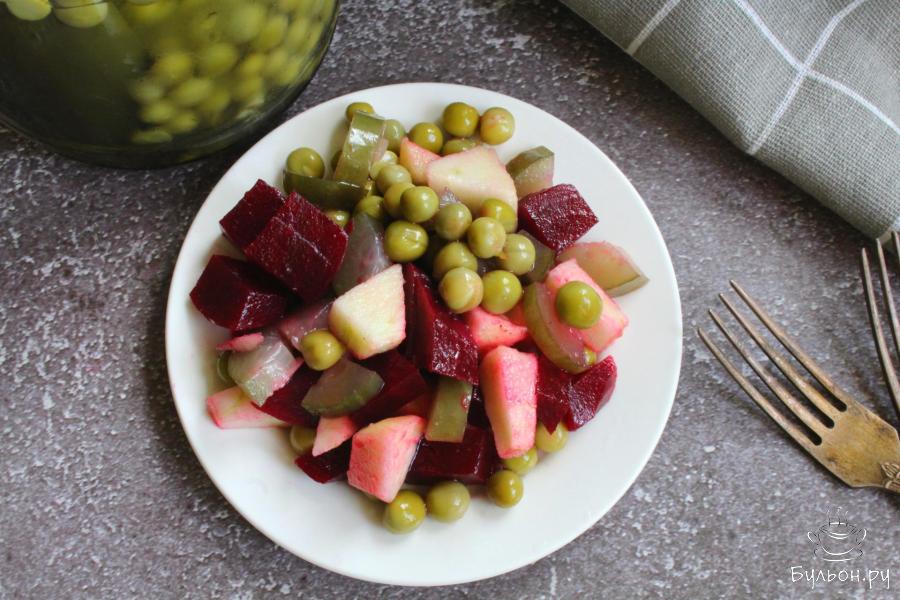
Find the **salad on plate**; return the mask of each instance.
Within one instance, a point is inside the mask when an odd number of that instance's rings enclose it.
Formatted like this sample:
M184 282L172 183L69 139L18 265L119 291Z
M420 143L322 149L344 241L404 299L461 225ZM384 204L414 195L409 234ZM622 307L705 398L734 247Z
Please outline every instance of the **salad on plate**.
M480 111L463 101L447 104L439 122L416 123L408 132L399 120L382 118L367 103L355 102L346 107L347 133L328 170L320 153L300 146L286 157L281 190L260 179L219 222L224 236L245 258L212 255L189 297L203 317L231 333L219 346L217 370L226 387L206 399L209 415L221 429L256 427L288 428L298 468L319 484L342 480L384 505L383 524L394 533L412 532L428 516L447 523L464 517L473 490L481 488L498 507L513 507L524 498L523 476L537 465L541 454L561 451L569 434L591 421L613 394L618 369L609 348L625 331L629 320L613 298L640 288L648 280L623 249L609 243L579 241L599 220L574 185L554 184L554 152L540 145L502 163L493 147L514 136L515 117L500 106Z

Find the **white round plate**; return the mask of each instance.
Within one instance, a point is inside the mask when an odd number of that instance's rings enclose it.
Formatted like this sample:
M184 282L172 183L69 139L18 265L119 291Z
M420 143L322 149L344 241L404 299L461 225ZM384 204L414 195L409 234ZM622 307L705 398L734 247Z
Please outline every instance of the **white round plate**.
M472 87L432 83L412 83L373 88L330 100L290 119L258 142L228 170L203 204L186 236L171 280L166 317L166 352L170 382L178 413L193 449L211 479L236 510L271 540L313 564L351 577L386 584L429 586L464 583L498 575L540 560L587 530L614 505L639 475L660 438L674 398L680 366L682 334L680 300L671 261L657 225L635 189L607 156L570 126L538 108L508 96ZM465 101L482 111L492 106L505 106L515 115L517 127L513 140L497 148L503 161L539 144L555 151L555 182L575 184L600 219L584 239L607 240L625 248L651 281L641 289L618 299L632 323L611 349L620 371L614 396L593 421L571 435L564 451L548 456L526 477L524 498L514 509L500 509L476 493L464 518L453 525L428 519L414 534L390 535L380 524L379 508L344 483L316 484L294 465L292 452L284 430L219 430L206 413L205 397L222 387L214 375L215 344L227 337L225 331L206 322L190 303L188 295L213 252L236 254L221 237L218 222L259 178L278 186L284 157L297 146L315 147L327 160L337 146L346 105L356 100L369 102L385 115L399 118L406 125L438 119L448 101Z

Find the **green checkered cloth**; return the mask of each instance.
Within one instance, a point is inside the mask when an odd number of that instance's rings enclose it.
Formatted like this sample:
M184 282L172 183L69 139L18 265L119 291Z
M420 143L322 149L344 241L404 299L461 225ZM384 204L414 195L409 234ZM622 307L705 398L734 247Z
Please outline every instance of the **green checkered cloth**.
M738 147L784 175L865 233L880 238L900 225L900 0L562 0L689 102Z

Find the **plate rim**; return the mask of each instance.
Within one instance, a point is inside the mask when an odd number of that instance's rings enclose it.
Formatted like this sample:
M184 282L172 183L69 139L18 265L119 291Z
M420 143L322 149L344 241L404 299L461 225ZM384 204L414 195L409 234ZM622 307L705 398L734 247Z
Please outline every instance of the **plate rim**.
M618 165L589 138L559 117L530 102L499 92L480 87L453 83L416 81L395 83L359 89L325 100L307 108L282 122L248 148L225 170L197 209L180 245L177 258L173 267L167 292L164 329L167 379L178 418L193 453L211 482L234 510L267 539L291 554L322 569L361 581L384 585L427 587L457 585L490 579L521 569L553 554L591 529L623 498L643 472L658 446L669 420L680 381L684 349L683 314L680 290L671 255L665 240L653 215L643 198ZM498 569L485 569L475 577L449 578L433 581L404 581L393 578L364 576L342 565L324 564L311 555L293 550L264 528L251 516L241 509L215 477L197 449L195 441L188 427L177 398L172 370L174 346L170 341L173 336L171 315L176 311L179 300L173 296L177 273L185 267L187 242L199 224L198 216L225 183L233 169L248 154L264 144L281 129L307 113L324 105L345 101L359 94L376 94L387 88L417 88L468 89L525 104L562 124L568 134L579 137L603 155L630 191L639 200L638 207L648 221L665 254L665 274L671 279L676 321L674 367L666 386L664 415L653 433L654 442L645 449L627 483L603 511L596 515L587 526L571 535L564 536L521 560L519 564Z

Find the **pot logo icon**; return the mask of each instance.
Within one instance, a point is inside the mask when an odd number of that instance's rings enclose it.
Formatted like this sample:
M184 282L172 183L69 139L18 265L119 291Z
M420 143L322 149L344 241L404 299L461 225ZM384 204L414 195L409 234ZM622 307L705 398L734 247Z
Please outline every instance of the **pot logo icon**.
M861 547L867 533L865 528L858 527L848 522L845 511L838 507L829 513L827 522L814 531L808 532L808 538L815 546L815 556L829 562L842 562L851 561L862 556L863 552Z

